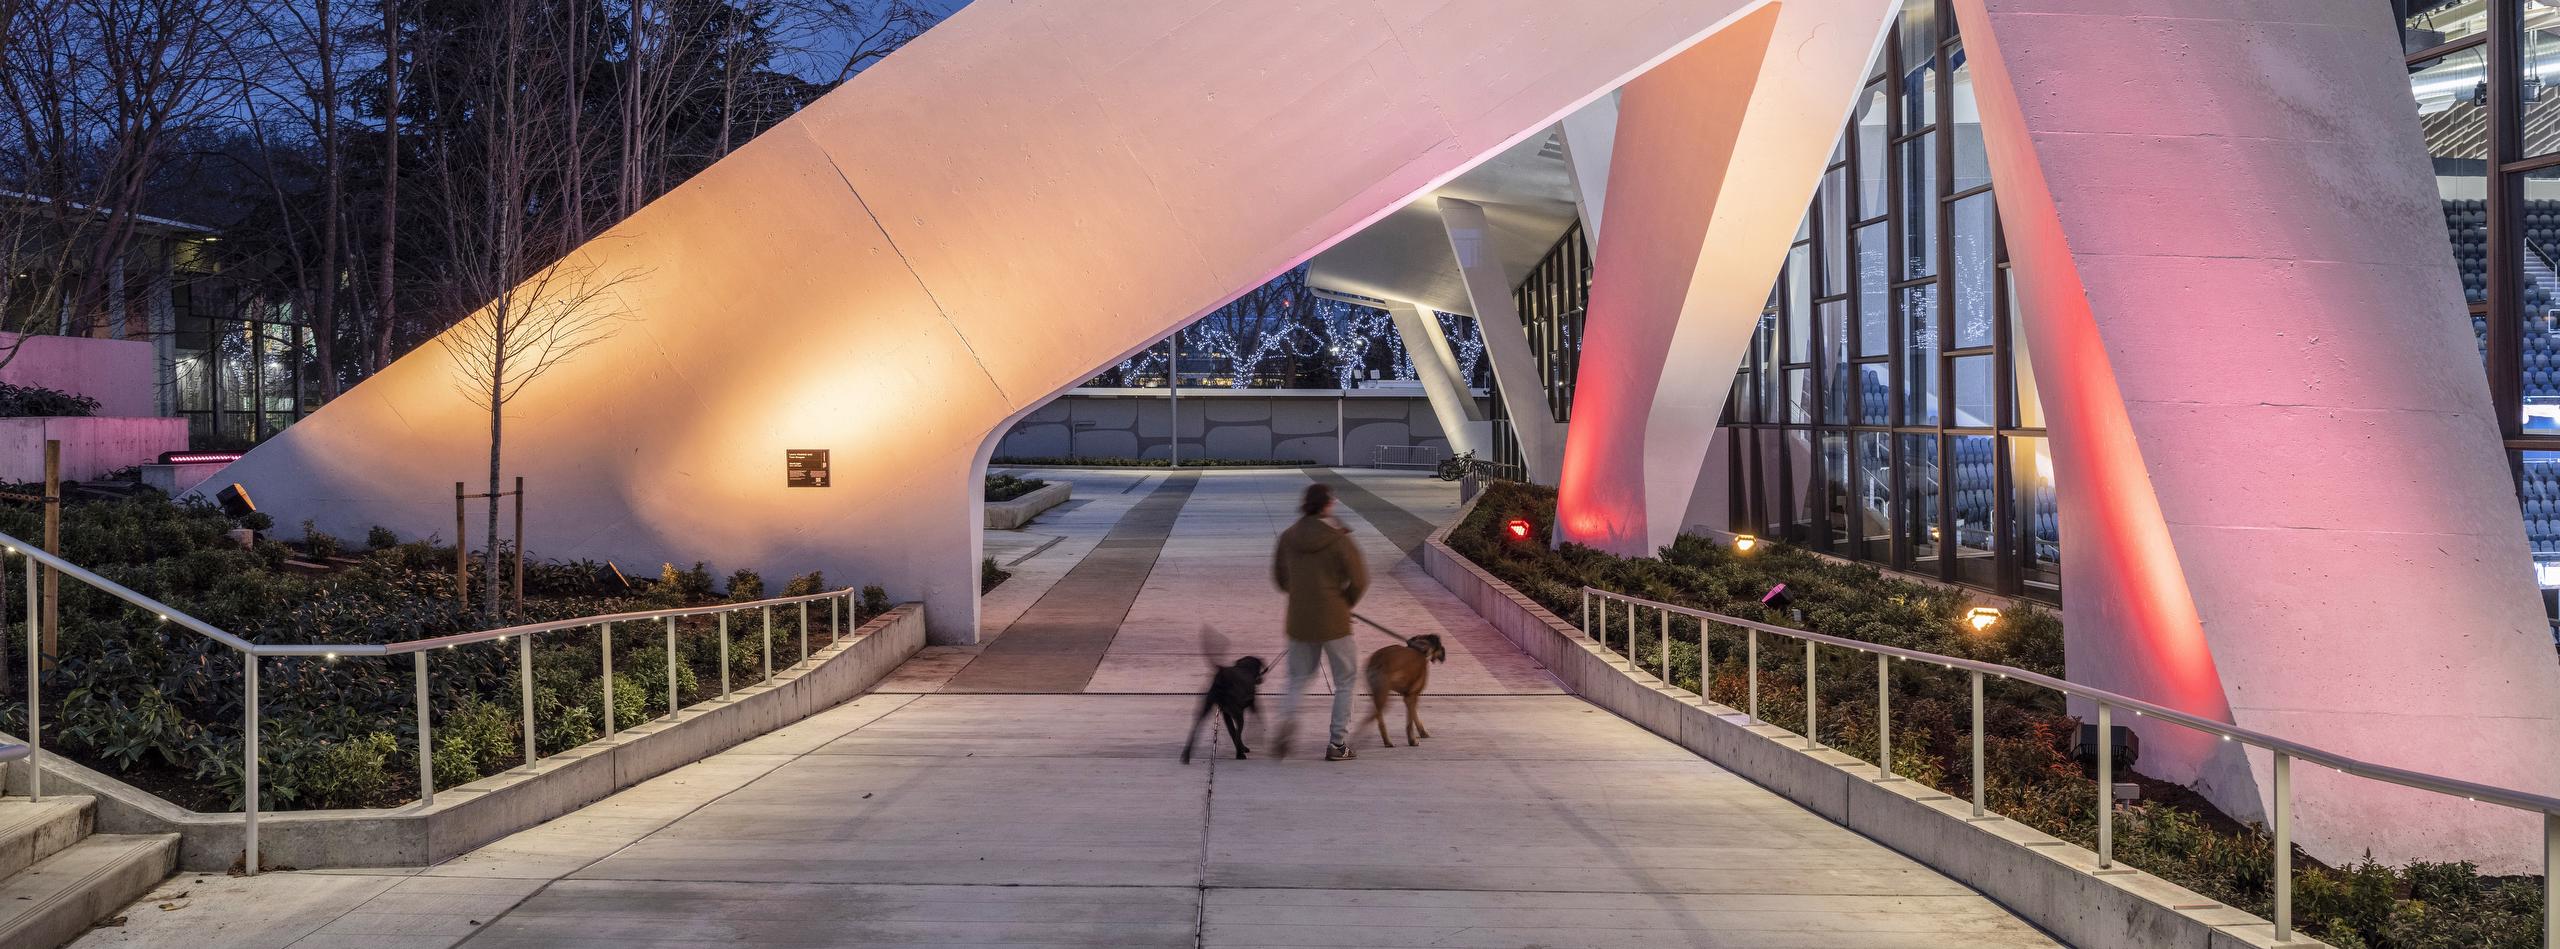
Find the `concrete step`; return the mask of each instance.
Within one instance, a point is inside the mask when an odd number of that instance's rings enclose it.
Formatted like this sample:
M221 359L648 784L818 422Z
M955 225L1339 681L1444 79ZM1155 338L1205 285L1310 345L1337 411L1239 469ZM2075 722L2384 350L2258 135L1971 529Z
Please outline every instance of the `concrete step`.
M56 949L78 937L93 924L115 914L169 876L177 863L179 835L94 835L0 881L0 945L14 949Z
M94 798L86 795L55 795L34 803L23 797L0 798L0 879L4 879L55 853L71 846L92 833L94 817Z

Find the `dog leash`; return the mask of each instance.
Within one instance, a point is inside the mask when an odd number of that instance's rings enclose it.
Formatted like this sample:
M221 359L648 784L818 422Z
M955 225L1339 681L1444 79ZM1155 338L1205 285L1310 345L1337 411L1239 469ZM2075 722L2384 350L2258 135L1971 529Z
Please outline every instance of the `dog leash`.
M1350 615L1355 619L1395 639L1400 643L1410 645L1410 638L1400 634L1354 611Z

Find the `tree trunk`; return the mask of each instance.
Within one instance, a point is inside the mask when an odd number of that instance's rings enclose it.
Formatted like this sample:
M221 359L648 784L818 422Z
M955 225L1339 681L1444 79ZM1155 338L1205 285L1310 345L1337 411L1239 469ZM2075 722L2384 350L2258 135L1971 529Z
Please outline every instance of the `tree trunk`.
M384 110L384 164L382 202L382 234L377 289L375 329L370 369L377 372L391 362L396 310L396 260L400 147L398 128L402 94L399 64L398 0L381 0L384 36L385 103Z
M337 78L334 61L335 49L330 0L314 0L314 37L318 59L319 93L317 105L322 150L323 212L319 277L312 323L320 378L320 394L323 399L334 397L337 391L337 360L336 315L340 269L340 220L342 216L342 172L337 124Z

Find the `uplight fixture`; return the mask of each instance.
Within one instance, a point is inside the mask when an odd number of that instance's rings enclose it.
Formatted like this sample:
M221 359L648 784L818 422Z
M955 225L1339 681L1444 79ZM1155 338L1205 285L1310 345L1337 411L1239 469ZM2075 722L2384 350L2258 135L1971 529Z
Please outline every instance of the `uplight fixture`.
M1758 540L1753 534L1736 534L1734 538L1734 546L1736 551L1740 553L1749 553L1757 546Z
M1966 615L1965 621L1977 632L1986 631L1998 623L2003 613L1995 607L1973 607Z
M1514 542L1526 542L1532 535L1532 525L1525 519L1515 518L1507 521L1505 525L1505 532Z

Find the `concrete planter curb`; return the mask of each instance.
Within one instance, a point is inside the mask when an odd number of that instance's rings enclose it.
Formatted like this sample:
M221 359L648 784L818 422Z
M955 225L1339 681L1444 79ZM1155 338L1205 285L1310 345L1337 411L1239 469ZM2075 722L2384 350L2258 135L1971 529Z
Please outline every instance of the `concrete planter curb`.
M453 788L440 788L431 806L262 813L260 818L261 863L268 867L304 869L423 866L450 859L515 832L551 820L631 786L846 701L867 689L923 647L925 636L924 607L911 602L874 618L834 644L814 650L812 663L797 668L776 670L772 681L734 689L730 697L690 705L673 720L657 719L521 767ZM48 794L91 794L97 797L96 827L103 834L182 834L179 868L192 871L221 871L236 865L243 851L242 814L192 812L110 777L49 754L43 763ZM11 768L8 792L25 794L24 769Z
M1040 488L1008 501L984 502L985 528L995 530L1017 530L1027 525L1039 514L1069 499L1073 484L1063 481L1053 481Z
M1904 778L1878 782L1874 765L1828 749L1807 750L1802 737L1771 724L1752 725L1743 711L1704 701L1641 670L1632 671L1577 629L1447 546L1444 526L1425 543L1421 562L1431 575L1580 696L1745 778L1974 888L2070 945L2091 949L2231 949L2275 946L2272 923L2123 864L2098 872L2095 853L1995 815L1971 820L1971 804ZM2326 947L2299 932L2284 947Z

